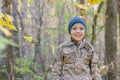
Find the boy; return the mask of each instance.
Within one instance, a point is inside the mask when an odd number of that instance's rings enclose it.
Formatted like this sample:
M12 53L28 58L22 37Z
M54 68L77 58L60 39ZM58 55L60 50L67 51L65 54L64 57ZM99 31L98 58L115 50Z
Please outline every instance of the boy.
M69 41L67 41L61 44L58 49L56 56L55 62L53 66L53 69L52 70L54 79L52 80L102 80L101 76L98 70L98 64L97 66L98 59L96 53L95 53L93 48L91 44L85 39L85 35L87 27L86 24L83 19L77 16L76 16L72 18L69 23L68 27L68 31L71 37L71 40Z

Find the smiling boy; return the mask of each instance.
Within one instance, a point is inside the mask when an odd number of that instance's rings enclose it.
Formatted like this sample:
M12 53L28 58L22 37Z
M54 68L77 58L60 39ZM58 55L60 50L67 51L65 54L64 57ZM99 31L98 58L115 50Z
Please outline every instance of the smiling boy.
M52 69L54 79L52 80L102 80L101 76L98 70L98 58L94 50L92 45L85 39L85 35L87 27L86 24L83 19L77 16L73 17L69 22L68 27L68 31L70 35L71 39L71 40L63 42L65 43L60 44L60 45L56 54L55 58L55 62Z

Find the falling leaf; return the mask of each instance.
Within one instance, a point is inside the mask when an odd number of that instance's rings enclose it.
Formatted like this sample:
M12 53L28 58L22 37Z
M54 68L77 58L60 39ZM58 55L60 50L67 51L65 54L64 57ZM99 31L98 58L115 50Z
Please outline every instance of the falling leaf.
M32 37L24 36L23 37L24 39L30 42L32 42L33 38Z

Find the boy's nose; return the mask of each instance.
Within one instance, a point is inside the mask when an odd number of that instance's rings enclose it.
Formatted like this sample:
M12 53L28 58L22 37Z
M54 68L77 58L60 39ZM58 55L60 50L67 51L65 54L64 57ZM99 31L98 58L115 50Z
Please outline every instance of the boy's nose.
M81 30L77 29L76 32L81 32Z

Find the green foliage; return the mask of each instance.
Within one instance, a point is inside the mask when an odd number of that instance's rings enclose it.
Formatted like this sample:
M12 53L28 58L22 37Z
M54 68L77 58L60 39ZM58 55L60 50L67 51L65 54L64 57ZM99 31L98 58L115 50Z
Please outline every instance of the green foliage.
M46 74L51 70L47 69L44 73L39 73L38 68L40 65L33 62L32 61L20 58L16 58L15 72L21 74L19 75L23 75L28 74L32 76L31 80L44 80L44 76L46 76L43 74L47 73ZM17 78L17 80L22 80L19 78Z
M1 68L0 70L0 74L2 72L6 72L6 66L4 65L3 64L0 68Z
M31 80L44 80L45 74L49 73L50 72L50 68L46 69L45 72L41 73L39 73L38 68L40 65L37 64L29 60L28 60L21 58L16 58L15 61L16 62L14 67L15 71L15 73L20 75L24 75L28 74L32 76ZM0 71L0 73L4 73L7 72L6 65L2 65L0 68L1 68ZM20 78L16 77L16 79L14 80L23 80Z
M33 74L33 79L36 80L44 80L44 76L43 78L42 75L38 74L34 75Z
M16 62L17 66L15 66L16 73L17 72L21 74L23 74L28 73L33 74L31 69L29 68L31 63L29 61L19 58L15 60L17 61Z
M4 37L0 36L0 49L4 49L6 45L10 45L15 47L19 47L19 45L9 39L8 39Z

